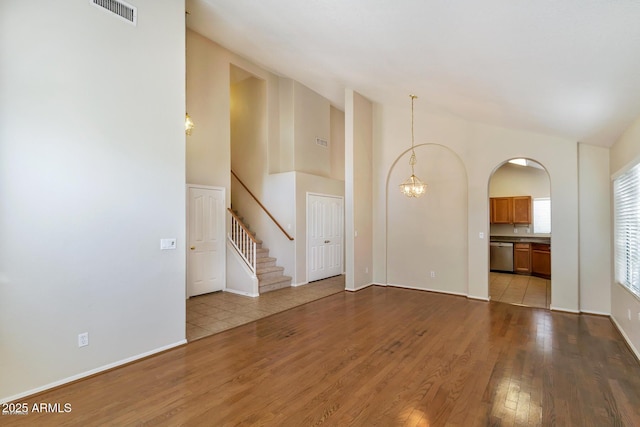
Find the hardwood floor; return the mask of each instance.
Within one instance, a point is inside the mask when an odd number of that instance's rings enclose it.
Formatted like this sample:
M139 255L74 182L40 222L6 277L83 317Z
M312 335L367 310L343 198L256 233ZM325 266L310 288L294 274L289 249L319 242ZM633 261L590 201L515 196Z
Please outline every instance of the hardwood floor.
M151 425L227 426L232 425L302 426L313 425L352 426L455 426L587 426L640 425L640 366L608 318L560 313L499 303L489 303L453 296L395 288L371 287L355 293L343 292L213 335L153 357L25 400L31 406L34 402L71 403L71 413L0 416L1 425Z

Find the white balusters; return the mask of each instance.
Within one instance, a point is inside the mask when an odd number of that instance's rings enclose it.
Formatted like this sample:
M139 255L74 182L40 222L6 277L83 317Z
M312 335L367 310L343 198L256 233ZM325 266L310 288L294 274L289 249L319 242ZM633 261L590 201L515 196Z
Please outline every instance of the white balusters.
M257 245L253 237L245 229L233 214L231 216L231 234L230 239L236 249L250 268L255 274L256 268Z

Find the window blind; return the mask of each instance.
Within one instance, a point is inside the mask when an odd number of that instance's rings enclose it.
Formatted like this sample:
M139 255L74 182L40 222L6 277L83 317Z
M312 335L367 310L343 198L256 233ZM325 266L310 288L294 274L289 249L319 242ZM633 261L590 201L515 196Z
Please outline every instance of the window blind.
M534 233L551 233L551 221L550 198L535 198L533 201L533 216L534 214L533 223Z
M640 240L640 163L615 179L613 187L614 195L614 247L615 277L617 282L627 287L635 294L640 296L640 252L639 248Z

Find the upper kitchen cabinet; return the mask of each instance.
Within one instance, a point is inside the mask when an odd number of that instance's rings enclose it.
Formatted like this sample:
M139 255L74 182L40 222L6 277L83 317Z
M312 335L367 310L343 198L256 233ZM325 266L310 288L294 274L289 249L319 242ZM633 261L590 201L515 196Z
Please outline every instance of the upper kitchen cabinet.
M513 224L531 224L532 200L531 196L521 196L512 198L513 208Z
M491 216L490 214L492 224L512 224L512 217L513 205L512 201L510 197L498 197L496 198L491 198L490 201Z
M516 197L500 197L490 198L490 218L491 224L531 224L531 214L532 200L531 196L518 196Z

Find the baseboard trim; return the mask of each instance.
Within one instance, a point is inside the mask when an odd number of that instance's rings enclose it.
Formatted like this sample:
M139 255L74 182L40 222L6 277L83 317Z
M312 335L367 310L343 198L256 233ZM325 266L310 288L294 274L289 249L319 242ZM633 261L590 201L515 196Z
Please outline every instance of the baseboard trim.
M486 297L482 297L470 295L467 295L467 298L471 299L476 300L487 302L491 301L490 300L490 298Z
M247 292L227 288L223 291L235 294L245 296L252 297L254 298L259 296L259 294L254 294Z
M630 339L621 326L617 321L613 315L610 315L609 317L616 328L621 335L624 339L628 347L629 347L639 363L640 363L640 353L633 344Z
M580 310L580 313L592 315L603 316L604 316L608 317L612 315L609 313L595 311L587 310Z
M354 289L350 289L345 287L345 290L351 292L356 292L372 286L373 286L377 285L374 283L370 283L366 285L364 285Z
M27 391L3 398L0 398L0 404L10 402L40 393L55 388L110 370L157 354L187 344L187 340L183 339L175 343L171 344L143 353L124 359L87 371L35 388Z
M570 313L575 314L579 314L582 313L578 310L576 310L564 308L552 306L550 306L550 310L554 311Z
M387 286L399 288L415 290L422 291L437 293L451 295L459 296L468 297L468 295L463 293L452 292L440 290L425 288L415 287L388 283Z
M303 286L309 284L308 280L307 282L298 283L290 285L293 287L298 287Z

